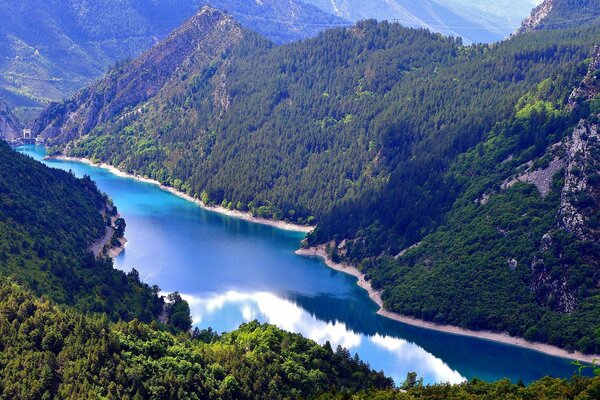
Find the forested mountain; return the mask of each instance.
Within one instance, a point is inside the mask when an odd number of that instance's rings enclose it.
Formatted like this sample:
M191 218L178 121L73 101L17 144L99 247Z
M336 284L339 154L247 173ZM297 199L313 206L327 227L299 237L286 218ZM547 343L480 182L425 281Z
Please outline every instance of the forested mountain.
M21 127L19 122L13 114L9 106L4 100L0 98L0 139L8 140L12 140L17 137L20 137L21 133Z
M103 73L116 62L135 57L165 37L186 19L194 15L205 0L79 0L57 1L28 0L14 1L0 0L0 96L5 98L12 107L19 107L18 112L26 116L26 107L36 107L45 102L64 98L71 95ZM231 1L214 0L214 3L228 10L249 28L260 32L278 43L310 37L329 26L343 24L343 20L297 0Z
M6 143L0 140L0 278L9 278L61 304L67 304L86 312L105 312L113 319L137 319L151 321L161 310L162 302L156 295L157 290L139 282L135 274L127 275L113 268L111 259L100 258L96 259L89 249L90 245L104 236L111 207L106 197L99 193L94 182L88 178L81 180L66 172L48 168L37 162L12 150Z
M504 0L500 1L474 0L423 0L419 1L403 0L304 0L327 12L355 22L360 20L369 19L396 21L407 27L426 28L445 35L460 36L468 43L489 43L502 40L509 36L536 4L536 0Z
M599 352L597 289L600 254L594 242L564 221L584 219L586 231L596 231L597 198L593 189L584 195L572 192L581 185L580 170L594 183L596 163L577 166L566 155L590 137L598 101L590 95L579 100L569 96L587 74L581 90L593 93L596 71L587 73L594 47L600 40L600 25L572 23L570 27L521 34L498 44L466 47L454 39L385 22L365 21L353 27L327 31L314 39L277 47L259 36L240 28L230 17L208 7L163 42L132 62L120 66L72 99L51 105L36 121L35 131L48 139L54 150L110 163L129 172L148 176L203 200L263 216L303 223L320 222L309 238L309 244L334 242L331 255L359 265L383 295L387 308L424 319L480 329L491 329L588 352ZM205 46L170 46L181 38L197 34ZM156 68L145 87L130 77ZM600 8L578 6L577 12L598 15ZM540 190L531 184L538 173L545 177ZM172 63L171 51L186 62ZM422 241L421 245L406 253L402 251ZM597 157L590 141L589 157Z

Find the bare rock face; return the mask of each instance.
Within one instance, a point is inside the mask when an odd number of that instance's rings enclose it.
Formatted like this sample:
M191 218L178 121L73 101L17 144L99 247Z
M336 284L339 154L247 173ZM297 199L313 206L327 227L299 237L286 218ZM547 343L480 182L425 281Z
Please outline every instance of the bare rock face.
M513 33L513 36L520 34L537 30L540 26L545 18L549 15L552 10L554 6L554 0L544 0L541 4L534 9L529 17L528 17L523 21L521 26Z
M13 141L21 136L21 128L20 124L13 114L7 103L4 100L0 99L0 138L9 141Z
M567 162L564 186L561 195L561 204L559 214L559 221L562 228L574 234L581 240L591 241L600 239L600 231L589 223L591 218L597 213L600 200L600 183L598 178L600 173L600 131L598 126L582 120L567 141L565 146Z
M64 103L52 103L34 122L32 128L34 135L41 135L50 145L75 139L88 134L92 128L117 118L124 118L130 113L141 112L141 104L155 96L167 87L177 85L183 77L196 71L209 66L212 62L228 52L243 39L243 31L240 25L231 17L216 9L206 6L163 41L134 60L110 72L90 87L82 91L72 99ZM220 92L215 98L223 108L227 106L226 95ZM221 88L225 86L226 77L219 76Z
M537 252L534 256L531 268L533 273L530 288L535 294L539 303L556 311L566 313L574 311L578 304L573 288L569 288L567 276L570 263L565 262L563 275L557 276L546 267L544 258L547 252L553 252L556 259L561 260L564 255L560 249L555 247L553 236L563 230L572 234L580 241L600 243L600 128L597 117L592 115L588 120L581 120L572 133L560 145L562 157L559 161L565 170L564 183L561 194L557 226L543 236ZM600 66L600 47L596 46L586 77L570 96L569 103L572 110L589 99L594 99L600 92L600 84L597 77Z

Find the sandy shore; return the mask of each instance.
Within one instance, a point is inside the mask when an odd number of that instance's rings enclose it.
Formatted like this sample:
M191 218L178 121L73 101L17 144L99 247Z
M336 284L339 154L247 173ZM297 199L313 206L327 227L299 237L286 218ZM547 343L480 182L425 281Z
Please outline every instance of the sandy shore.
M120 214L117 214L111 217L111 226L106 227L104 236L95 242L90 245L89 250L93 253L95 257L98 257L101 253L113 259L115 258L124 251L125 245L127 243L127 239L124 237L118 239L119 245L115 246L110 245L107 249L107 246L110 242L114 234L114 230L113 226L118 218L120 218Z
M528 341L522 338L515 337L511 336L506 333L500 333L489 331L476 331L449 325L440 325L392 312L384 309L381 292L374 289L369 282L365 280L365 276L355 267L347 264L337 263L333 262L329 257L324 244L319 246L305 249L296 250L296 254L303 256L320 257L325 261L326 265L333 269L349 274L358 278L357 285L366 290L371 298L380 308L378 314L391 319L410 325L442 332L488 340L525 348L553 356L590 363L600 359L600 355L590 355L577 352L571 353L558 347L542 343Z
M309 226L299 225L283 221L279 221L255 217L251 213L228 209L220 206L209 206L205 204L200 200L169 186L165 186L154 180L138 175L134 175L126 173L109 164L103 163L95 163L91 160L83 158L60 156L48 156L45 158L58 160L79 162L108 170L114 174L123 177L127 177L139 181L159 186L162 190L167 191L177 196L197 204L205 210L256 223L275 227L282 230L307 233L313 230L315 226Z

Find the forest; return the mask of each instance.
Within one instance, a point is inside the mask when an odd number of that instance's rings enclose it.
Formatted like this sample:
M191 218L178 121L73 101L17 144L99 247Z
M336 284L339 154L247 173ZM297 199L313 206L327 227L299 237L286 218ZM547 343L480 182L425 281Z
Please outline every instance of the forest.
M323 347L299 335L285 332L273 326L250 322L229 333L218 335L211 331L195 331L194 335L170 332L157 322L145 324L137 320L113 323L103 314L83 314L70 308L59 307L47 299L39 299L16 284L3 280L0 287L0 398L7 399L185 399L257 399L312 398L324 393L354 393L360 390L391 389L393 382L341 348L333 350L327 342Z
M162 300L156 296L160 289L140 282L136 273L126 274L113 268L112 260L108 258L95 258L88 247L105 233L106 221L101 212L107 208L109 199L98 191L95 183L87 177L79 179L67 172L49 168L38 162L13 150L4 142L0 140L0 277L11 279L60 304L70 305L83 312L104 312L113 320L123 319L127 320L136 319L149 322L159 314L162 308Z

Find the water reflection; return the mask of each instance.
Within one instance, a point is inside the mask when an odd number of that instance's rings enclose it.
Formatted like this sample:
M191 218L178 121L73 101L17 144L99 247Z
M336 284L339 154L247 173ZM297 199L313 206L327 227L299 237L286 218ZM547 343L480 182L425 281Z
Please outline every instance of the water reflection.
M440 359L417 345L400 338L378 334L368 336L352 330L343 322L337 320L325 321L319 319L294 302L267 292L247 293L229 291L222 294L207 297L182 294L190 304L195 326L216 328L220 330L230 330L235 328L240 320L249 321L256 319L275 325L287 331L296 332L321 344L329 341L334 348L339 345L362 355L366 361L376 358L378 368L385 364L384 370L398 382L402 382L408 372L418 371L427 383L438 382L447 382L456 383L466 380L460 373L452 369Z

